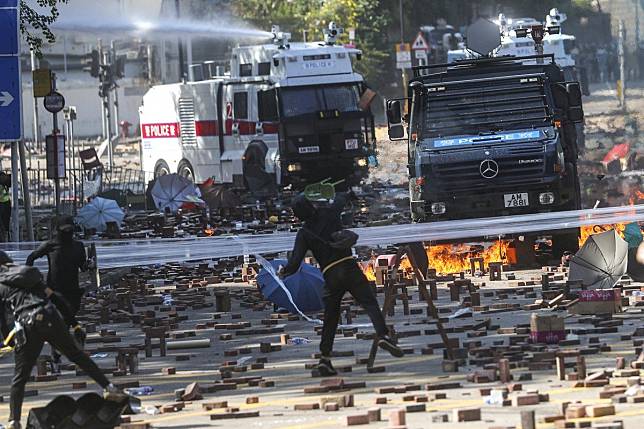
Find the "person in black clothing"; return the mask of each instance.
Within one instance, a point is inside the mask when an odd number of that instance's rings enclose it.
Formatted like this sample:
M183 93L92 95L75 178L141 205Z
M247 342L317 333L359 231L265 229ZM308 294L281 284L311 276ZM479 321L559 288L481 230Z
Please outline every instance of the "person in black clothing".
M48 258L47 286L58 294L60 299L64 299L69 304L70 312L65 318L65 322L74 329L74 336L81 346L84 342L85 334L76 318L84 291L79 285L79 271L87 271L88 265L85 248L82 242L75 240L73 236L73 218L64 216L58 223L56 237L52 240L45 242L37 249L29 255L26 261L26 266L33 266L34 261L44 256ZM60 357L54 352L54 360Z
M320 346L321 358L317 367L322 376L332 376L337 374L331 363L330 359L341 310L341 301L346 292L350 293L366 311L372 322L379 340L379 346L388 351L395 357L403 357L403 352L389 337L384 318L375 295L368 281L354 259L350 248L339 249L331 246L333 233L342 230L341 213L347 201L347 194L336 194L335 200L329 206L316 208L307 198L301 195L296 198L293 207L294 214L304 223L297 235L293 250L286 266L280 270L280 275L287 276L297 271L308 250L310 250L322 269L325 281L323 300L325 305L324 322Z
M10 415L8 429L20 429L20 422L25 386L45 342L49 343L60 351L99 384L105 391L106 398L118 401L125 399L125 395L108 380L94 362L78 348L65 326L61 315L57 308L48 298L54 292L45 285L38 268L15 265L6 253L0 251L0 317L6 320L11 315L15 321L15 329L22 327L22 332L14 334L15 352L15 367L10 396ZM7 338L6 330L2 335Z

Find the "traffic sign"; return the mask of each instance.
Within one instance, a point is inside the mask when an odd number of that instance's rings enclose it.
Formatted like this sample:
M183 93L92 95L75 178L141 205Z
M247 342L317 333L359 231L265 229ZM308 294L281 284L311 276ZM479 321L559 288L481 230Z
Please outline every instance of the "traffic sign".
M423 32L419 32L415 40L412 45L412 50L417 51L427 51L429 50L429 46L427 42L422 33Z
M51 71L47 69L38 69L33 71L33 91L34 97L46 97L50 93L52 88Z
M47 95L44 99L44 105L45 109L51 113L55 114L61 111L65 106L65 100L62 94L55 91Z
M16 14L17 8L5 7L4 8L0 2L0 26L3 30L2 36L0 39L0 55L16 55L18 52L18 22L16 18Z
M428 58L428 54L426 50L415 50L414 53L415 58L418 59L426 60Z
M17 141L22 138L22 112L21 89L21 75L19 53L19 17L18 0L0 0L0 28L2 32L0 39L0 142L9 141L7 142Z
M396 44L396 60L398 69L407 69L412 67L412 63L411 50L409 43L402 43L400 44Z

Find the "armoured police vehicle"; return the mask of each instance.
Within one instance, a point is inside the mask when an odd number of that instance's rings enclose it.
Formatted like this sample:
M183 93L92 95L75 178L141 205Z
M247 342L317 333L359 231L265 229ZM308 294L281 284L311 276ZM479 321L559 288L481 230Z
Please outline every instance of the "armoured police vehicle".
M430 221L487 217L580 209L580 192L577 171L577 153L575 124L584 120L579 83L567 80L552 54L542 55L494 57L492 53L500 43L499 27L492 22L481 19L468 29L468 48L479 53L479 58L415 68L407 99L387 100L387 112L390 139L407 140L410 201L413 221ZM575 248L577 241L577 230L553 233L554 250ZM403 117L403 102L407 103L408 114Z
M230 73L218 75L205 64L199 80L152 87L144 97L140 112L143 170L155 177L170 173L178 173L200 183L212 177L217 183L230 184L256 192L291 185L297 188L326 179L336 182L343 180L344 186L357 184L368 175L369 160L374 154L375 144L374 119L369 107L375 93L367 88L362 76L354 71L352 62L361 58L360 50L335 43L341 31L333 22L326 30L323 42L290 43L290 34L273 28L273 43L233 48L230 63Z

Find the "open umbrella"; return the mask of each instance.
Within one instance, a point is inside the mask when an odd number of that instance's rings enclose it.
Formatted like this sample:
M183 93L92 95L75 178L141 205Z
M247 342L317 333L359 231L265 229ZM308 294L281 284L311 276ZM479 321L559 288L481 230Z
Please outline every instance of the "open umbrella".
M302 313L318 311L323 308L322 293L323 295L324 279L320 270L303 262L297 272L283 280L284 284L291 294L293 301ZM292 313L297 313L297 310L289 300L287 295L272 275L266 269L262 269L257 277L257 282L264 297L279 306L287 309ZM288 261L277 259L270 262L276 272L280 265L285 266Z
M628 245L618 234L614 229L597 234L591 235L582 247L570 261L569 281L581 280L583 285L591 289L601 289L612 288L627 271Z
M177 174L169 174L158 177L152 189L151 195L157 208L162 212L168 208L172 213L177 212L182 205L186 203L203 204L202 200L195 184L188 179Z
M108 222L116 222L120 227L125 215L123 211L114 200L107 199L99 197L95 197L79 211L77 218L77 222L88 229L95 229L100 232L105 231Z

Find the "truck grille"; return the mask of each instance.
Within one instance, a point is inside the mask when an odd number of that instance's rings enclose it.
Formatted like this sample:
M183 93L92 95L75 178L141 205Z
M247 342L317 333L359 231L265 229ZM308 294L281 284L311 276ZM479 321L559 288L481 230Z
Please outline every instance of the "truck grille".
M527 185L540 183L544 175L545 159L543 146L536 148L511 148L506 150L504 154L494 154L488 157L498 163L499 167L498 175L492 179L487 179L481 176L480 165L485 158L480 157L480 151L476 159L462 160L437 159L432 165L432 174L437 186L443 192L448 192L456 190L478 190L491 187L497 188L502 185L514 187L518 185ZM538 159L542 162L530 163L519 163L522 161Z

